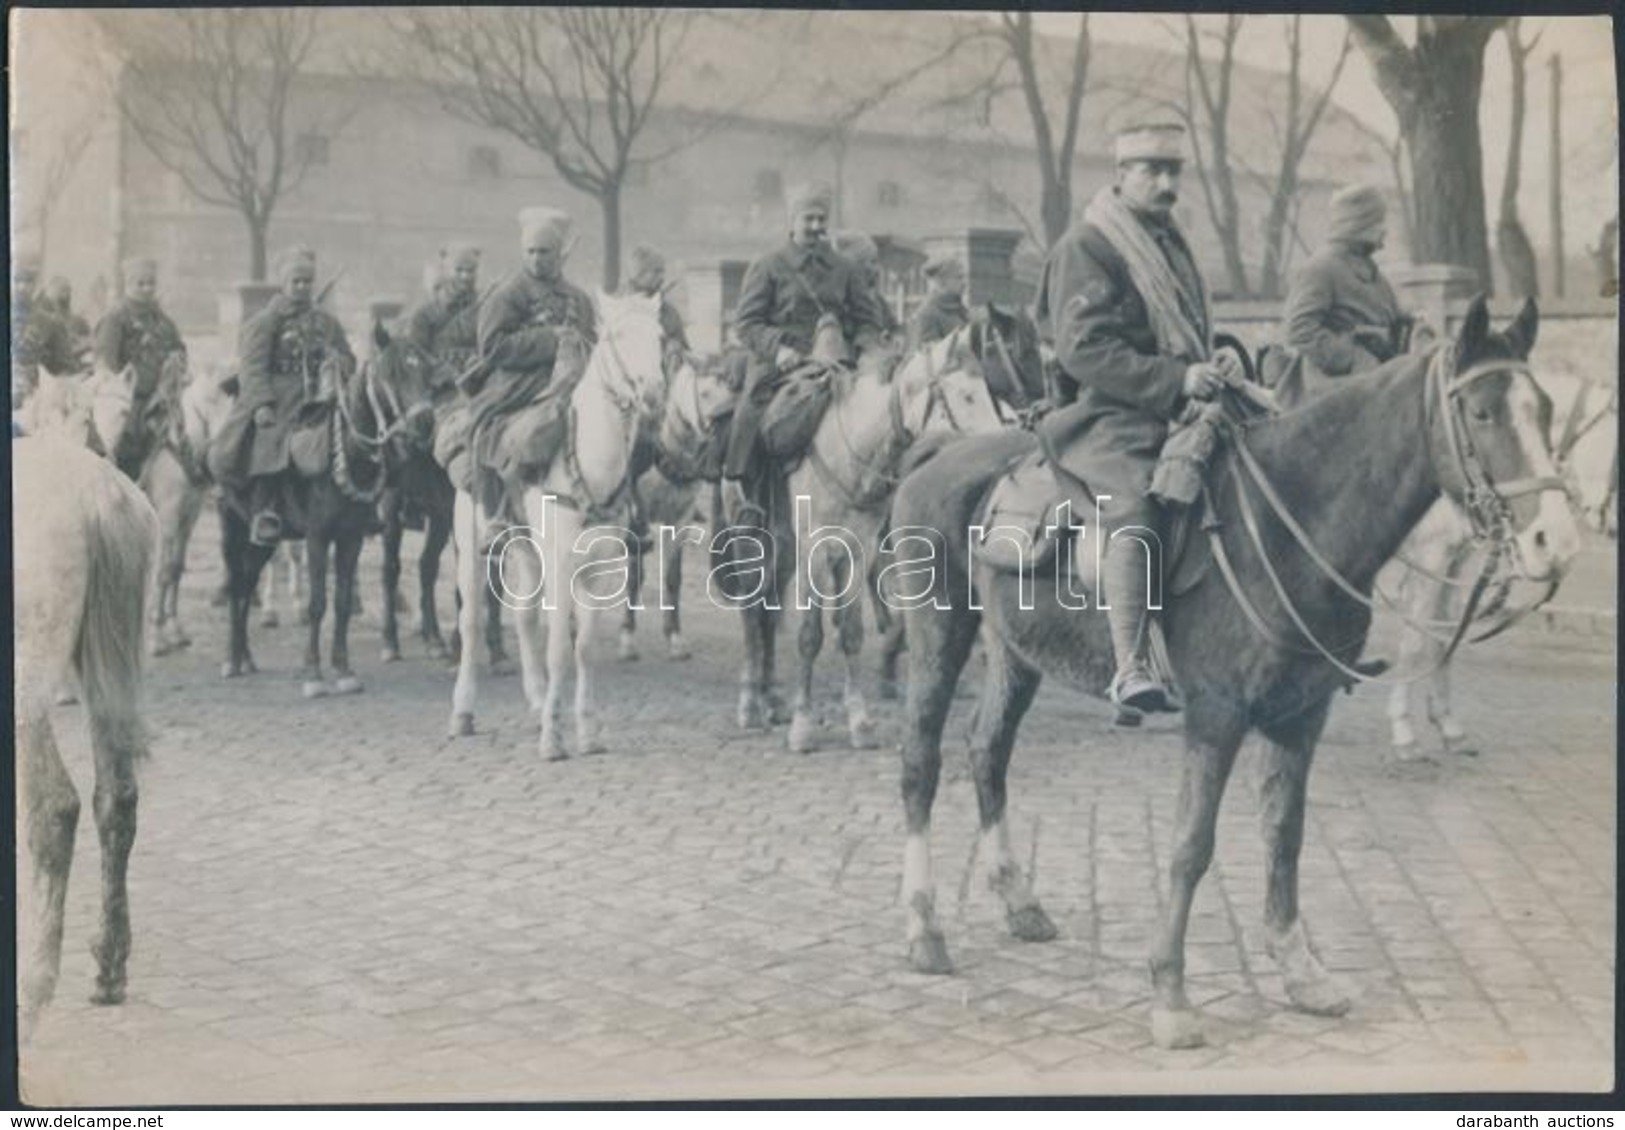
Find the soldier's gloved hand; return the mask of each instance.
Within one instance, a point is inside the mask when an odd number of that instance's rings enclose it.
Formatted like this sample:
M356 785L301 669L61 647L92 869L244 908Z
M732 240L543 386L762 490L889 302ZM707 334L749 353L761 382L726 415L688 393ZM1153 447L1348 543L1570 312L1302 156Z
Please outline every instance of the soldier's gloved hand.
M1186 369L1183 388L1185 395L1192 399L1203 400L1212 399L1224 386L1224 379L1220 370L1212 362L1199 362L1191 365Z
M274 408L269 405L261 405L254 411L254 423L256 427L264 428L272 426L276 421L276 414Z
M802 363L803 356L800 352L788 346L782 346L778 349L775 359L776 364L779 370L784 371L791 369Z

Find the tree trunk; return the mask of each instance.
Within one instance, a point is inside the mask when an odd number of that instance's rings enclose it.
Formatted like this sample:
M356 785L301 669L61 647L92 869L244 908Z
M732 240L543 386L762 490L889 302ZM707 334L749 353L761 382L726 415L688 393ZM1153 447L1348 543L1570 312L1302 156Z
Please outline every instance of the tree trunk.
M1282 184L1272 199L1264 225L1265 253L1259 292L1263 297L1279 298L1285 295L1285 255L1291 204L1298 191L1295 180Z
M1478 117L1483 74L1483 45L1457 37L1439 41L1418 73L1416 109L1409 137L1411 180L1416 199L1416 258L1422 262L1448 263L1468 267L1477 273L1482 288L1489 293L1493 286L1487 229L1483 158Z
M1071 225L1072 196L1070 183L1061 183L1060 178L1046 177L1043 184L1041 200L1041 217L1047 245L1052 247L1059 241Z
M255 282L265 282L267 277L267 246L269 221L268 217L258 217L251 215L245 215L245 222L248 228L250 247L250 261L249 280Z
M619 183L603 188L598 198L602 214L604 243L603 250L602 283L605 293L611 294L618 290L622 240L621 193Z
M1529 50L1521 41L1519 21L1515 19L1506 28L1512 84L1507 164L1503 181L1496 235L1496 246L1509 289L1514 295L1535 297L1539 294L1538 268L1532 244L1518 214L1517 201L1521 185L1521 167L1526 101L1526 58Z

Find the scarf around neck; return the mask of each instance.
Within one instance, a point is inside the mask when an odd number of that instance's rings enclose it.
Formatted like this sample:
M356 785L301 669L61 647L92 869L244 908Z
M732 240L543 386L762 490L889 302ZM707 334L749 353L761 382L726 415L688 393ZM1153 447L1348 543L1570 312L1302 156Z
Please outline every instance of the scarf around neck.
M1211 350L1211 330L1207 294L1199 275L1192 275L1196 293L1191 294L1144 221L1123 201L1112 185L1097 193L1085 209L1084 220L1095 226L1126 262L1132 282L1145 304L1161 352L1197 361L1208 360ZM1169 225L1183 243L1183 234L1170 218Z

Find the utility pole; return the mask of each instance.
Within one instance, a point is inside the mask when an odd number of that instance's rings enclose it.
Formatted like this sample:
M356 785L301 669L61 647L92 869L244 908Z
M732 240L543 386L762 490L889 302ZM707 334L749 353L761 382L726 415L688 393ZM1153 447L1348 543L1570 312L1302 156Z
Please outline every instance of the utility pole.
M1555 52L1549 57L1550 79L1550 132L1549 182L1548 187L1550 211L1551 246L1554 274L1554 294L1560 297L1565 294L1565 261L1563 236L1561 110L1562 75L1561 56Z

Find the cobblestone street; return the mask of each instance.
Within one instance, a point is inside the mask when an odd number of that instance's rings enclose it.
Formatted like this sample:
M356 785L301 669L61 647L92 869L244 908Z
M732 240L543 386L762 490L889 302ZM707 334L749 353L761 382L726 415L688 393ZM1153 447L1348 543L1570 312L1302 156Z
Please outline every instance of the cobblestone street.
M1014 942L974 863L975 802L961 755L970 699L956 703L934 828L940 898L957 975L930 979L907 970L898 890L903 842L895 750L899 705L878 703L884 748L858 753L839 744L837 661L824 660L825 748L807 757L785 753L782 734L740 733L731 722L740 645L734 620L705 604L699 568L690 569L685 620L696 658L679 664L662 657L655 616L644 617L642 661L616 664L608 631L599 639L609 754L544 764L515 677L488 681L475 738L444 739L453 676L410 643L403 663L378 663L378 547L363 557L365 611L351 638L366 694L305 702L294 679L304 629L255 630L258 677L221 681L224 617L205 602L218 577L212 520L205 519L194 541L183 606L196 646L148 666L155 756L145 770L130 884L135 940L128 1004L91 1007L98 851L89 802L88 745L76 707L58 710L63 742L84 798L58 997L22 1062L24 1098L37 1104L148 1104L1161 1091L1607 1089L1613 1081L1617 680L1612 637L1521 629L1468 652L1456 675L1460 711L1482 753L1399 775L1385 769L1384 694L1369 688L1338 703L1315 767L1302 872L1305 920L1326 962L1355 988L1355 1008L1341 1020L1293 1013L1262 941L1263 864L1249 750L1243 753L1222 815L1216 863L1199 892L1190 931L1189 982L1209 1039L1203 1050L1167 1053L1152 1047L1146 960L1164 889L1181 751L1171 725L1116 731L1104 706L1046 684L1025 728L1010 774L1013 833L1062 936L1044 946ZM781 636L781 671L793 670L794 632Z

